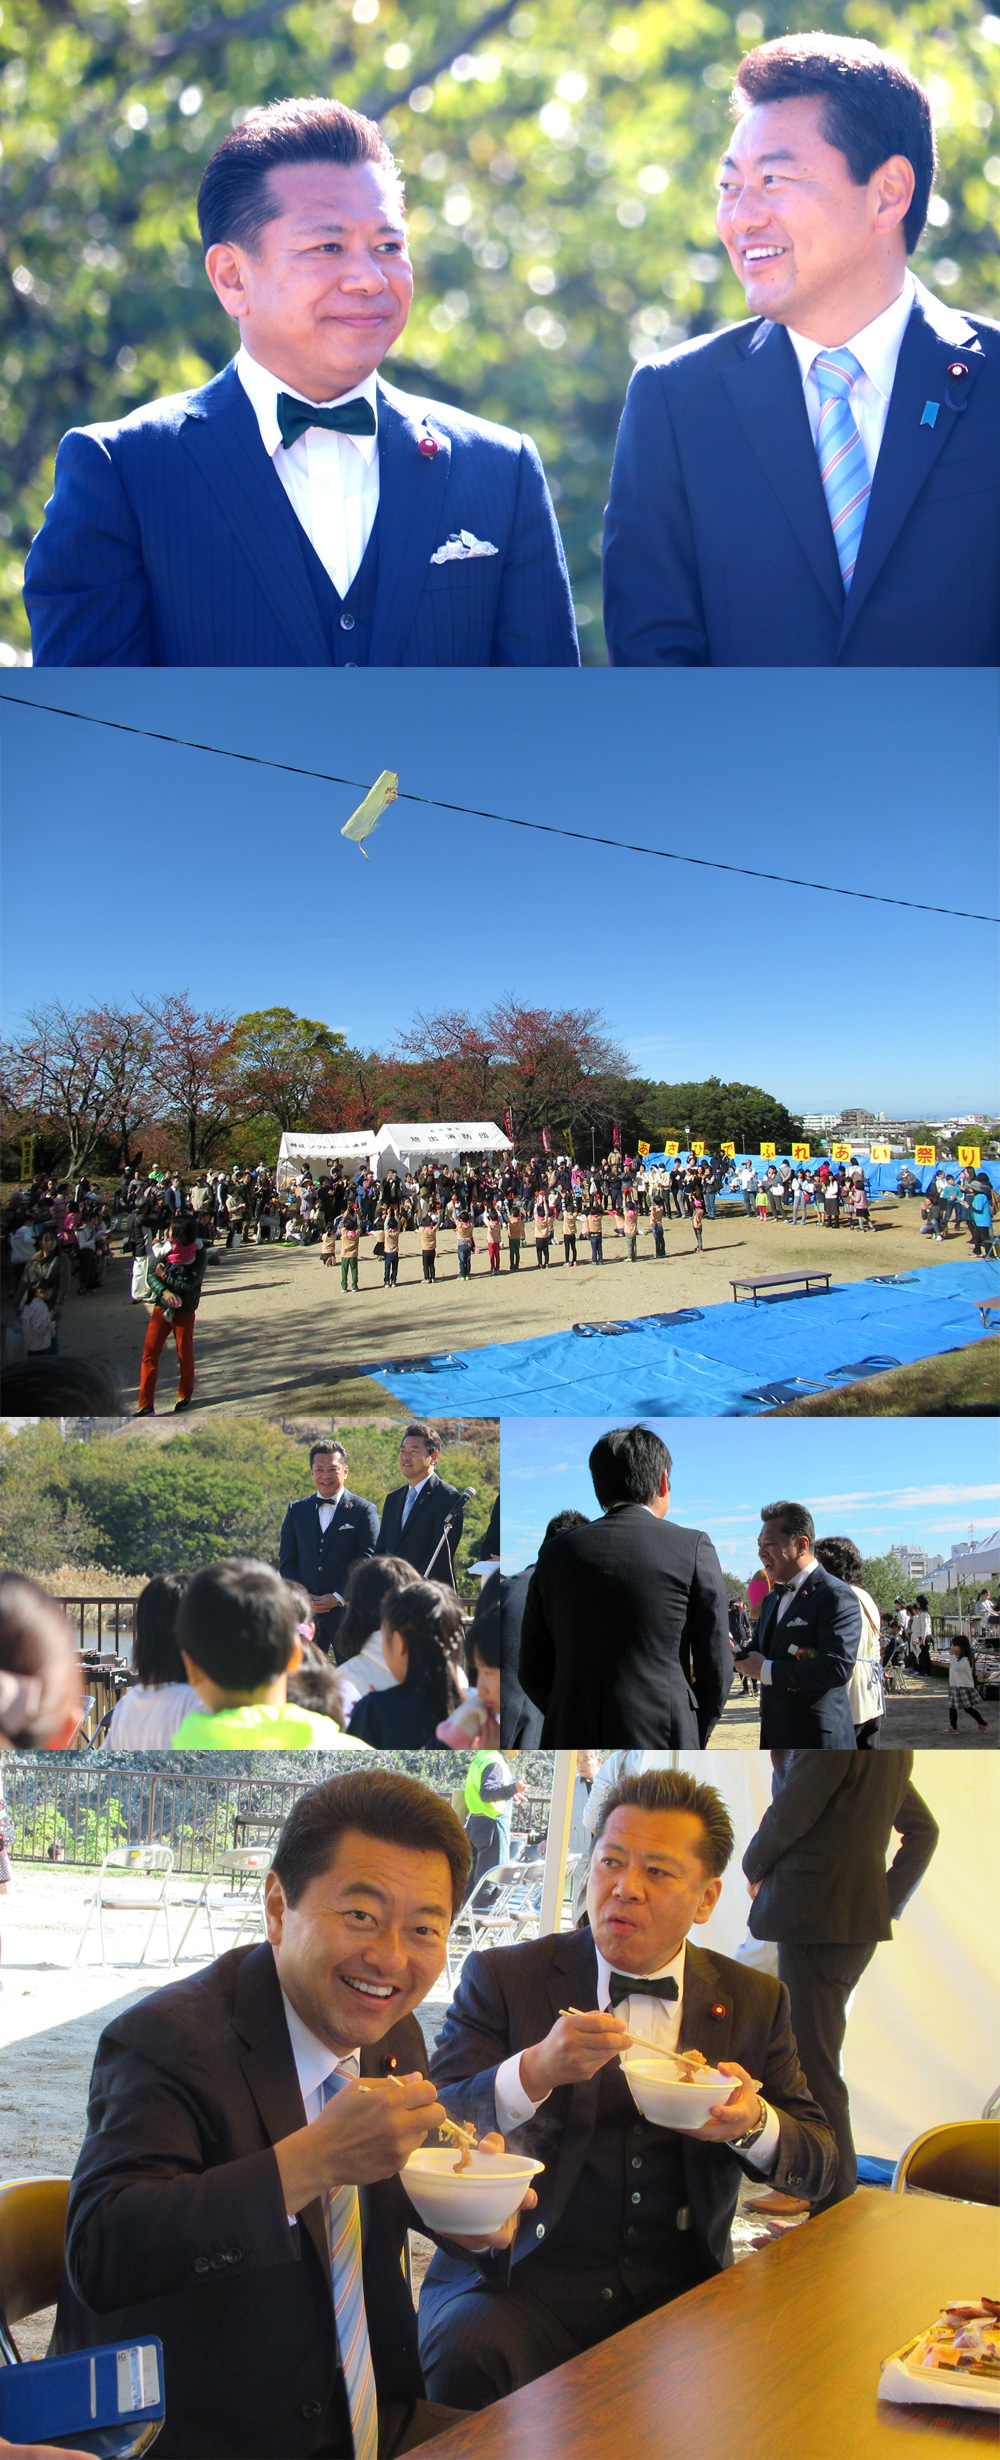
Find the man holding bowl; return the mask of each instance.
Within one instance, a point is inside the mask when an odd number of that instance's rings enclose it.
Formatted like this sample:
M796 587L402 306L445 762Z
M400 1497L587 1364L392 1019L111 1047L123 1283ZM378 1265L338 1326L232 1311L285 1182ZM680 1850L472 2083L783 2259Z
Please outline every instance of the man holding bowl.
M688 1930L710 1919L734 1844L722 1797L682 1771L654 1770L624 1780L607 1795L597 1830L587 1897L588 1928L469 1957L431 2065L453 2114L513 2136L513 2146L541 2159L537 2210L518 2232L510 2275L473 2282L465 2263L444 2250L435 2254L420 2296L420 2349L431 2397L479 2410L731 2264L730 2230L743 2174L812 2201L822 2196L835 2171L834 2139L801 2071L790 2023L787 1990L774 1979L686 1943ZM639 2106L651 2098L635 2074L635 2098L619 2059L632 2044L650 2067L674 2074L659 2052L700 2051L713 2075L727 2079L699 2125L656 2125Z
M409 1776L368 1768L319 1787L296 1803L280 1836L266 1884L267 1943L237 1949L116 2017L101 2036L92 2081L88 2132L72 2182L54 2352L157 2334L163 2343L166 2418L157 2449L165 2460L391 2460L454 2423L455 2414L424 2399L412 2298L400 2261L408 2227L421 2226L398 2172L447 2116L424 2072L423 2036L413 2014L443 1970L449 1926L466 1890L471 1854L450 1806ZM487 2280L506 2272L517 2213L495 2230L446 2240L451 2258Z

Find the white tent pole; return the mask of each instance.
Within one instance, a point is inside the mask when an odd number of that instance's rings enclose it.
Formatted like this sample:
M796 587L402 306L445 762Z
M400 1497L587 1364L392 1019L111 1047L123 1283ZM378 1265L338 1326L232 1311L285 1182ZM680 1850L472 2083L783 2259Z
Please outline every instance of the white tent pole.
M553 1771L539 1927L539 1936L560 1930L576 1771L575 1752L558 1749L553 1756Z

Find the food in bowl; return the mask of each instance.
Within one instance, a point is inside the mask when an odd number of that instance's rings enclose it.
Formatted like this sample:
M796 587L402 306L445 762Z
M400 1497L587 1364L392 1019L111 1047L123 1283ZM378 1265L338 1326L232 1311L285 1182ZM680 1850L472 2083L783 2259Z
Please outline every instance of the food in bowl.
M541 2162L512 2153L493 2154L470 2148L468 2166L456 2168L454 2146L441 2147L424 2145L411 2155L398 2174L424 2226L442 2235L469 2236L493 2233L516 2212L534 2178L545 2166Z
M698 2052L655 2053L635 2041L622 2059L622 2069L633 2098L641 2112L650 2122L678 2132L696 2132L710 2117L713 2108L730 2100L740 2090L739 2081L710 2068Z

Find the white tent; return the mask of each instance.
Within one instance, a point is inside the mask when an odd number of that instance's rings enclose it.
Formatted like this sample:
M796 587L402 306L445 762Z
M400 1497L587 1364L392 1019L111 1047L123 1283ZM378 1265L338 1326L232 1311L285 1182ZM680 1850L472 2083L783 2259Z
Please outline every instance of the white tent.
M347 1133L284 1132L281 1138L277 1166L277 1185L282 1188L295 1178L301 1169L307 1167L315 1174L327 1174L334 1163L372 1166L376 1143L372 1131L363 1128Z
M377 1173L382 1180L392 1171L403 1172L412 1167L435 1161L455 1163L464 1155L481 1155L514 1150L509 1140L493 1122L398 1122L382 1124L375 1144Z

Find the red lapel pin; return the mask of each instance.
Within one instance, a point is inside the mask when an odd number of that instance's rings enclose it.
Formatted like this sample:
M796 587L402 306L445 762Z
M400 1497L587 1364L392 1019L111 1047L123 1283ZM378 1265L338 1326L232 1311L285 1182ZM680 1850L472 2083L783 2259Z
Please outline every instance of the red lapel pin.
M710 2010L710 2016L715 2020L723 2019L726 2015L727 2011L725 2007L722 2003L715 2003Z
M949 364L947 372L949 377L953 379L962 379L968 374L968 368L965 363L957 361Z
M437 454L439 450L439 443L431 434L418 438L418 450L425 457L432 460Z

